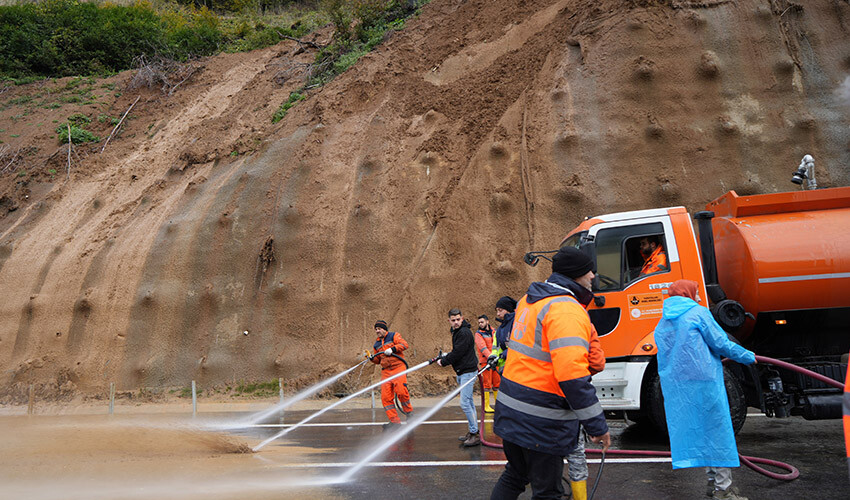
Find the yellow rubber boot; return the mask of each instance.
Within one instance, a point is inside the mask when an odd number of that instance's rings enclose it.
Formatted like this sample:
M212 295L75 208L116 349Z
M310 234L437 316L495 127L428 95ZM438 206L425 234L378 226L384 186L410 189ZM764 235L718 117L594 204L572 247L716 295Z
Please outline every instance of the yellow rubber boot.
M484 395L485 403L485 407L484 409L485 413L493 413L494 409L490 406L490 392L485 390Z
M586 488L587 484L586 479L581 481L571 481L570 484L572 492L572 499L577 500L587 500L587 490Z

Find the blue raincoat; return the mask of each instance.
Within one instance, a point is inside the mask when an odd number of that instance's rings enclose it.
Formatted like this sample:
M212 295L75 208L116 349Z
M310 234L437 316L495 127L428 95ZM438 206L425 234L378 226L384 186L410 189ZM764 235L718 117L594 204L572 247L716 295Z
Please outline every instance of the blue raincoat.
M658 347L658 368L663 394L671 448L673 469L696 467L739 467L739 462L737 449L724 382L721 357L727 357L743 364L755 363L755 354L731 341L715 321L710 311L693 300L682 296L673 296L664 301L662 318L655 330L655 340Z

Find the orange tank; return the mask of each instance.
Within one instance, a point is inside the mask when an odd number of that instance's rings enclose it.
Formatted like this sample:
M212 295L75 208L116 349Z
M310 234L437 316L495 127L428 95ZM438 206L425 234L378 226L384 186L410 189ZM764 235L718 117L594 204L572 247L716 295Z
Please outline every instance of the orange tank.
M850 198L850 187L747 196L739 196L733 191L709 203L706 208L716 214L712 222L718 282L728 298L739 302L745 311L754 315L775 311L793 311L850 307ZM752 331L754 321L748 321L736 336L745 341ZM778 324L784 319L773 319Z

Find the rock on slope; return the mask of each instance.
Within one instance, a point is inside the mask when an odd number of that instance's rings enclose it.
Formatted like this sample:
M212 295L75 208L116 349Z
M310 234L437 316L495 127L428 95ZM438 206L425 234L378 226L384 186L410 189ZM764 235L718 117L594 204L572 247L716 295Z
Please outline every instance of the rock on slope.
M232 129L258 112L259 105L282 102L271 90L264 52L240 58L214 78L211 74L180 109L167 108L153 138L122 139L127 154L112 153L103 169L78 177L4 220L0 244L0 281L6 294L0 306L0 364L5 395L21 394L25 383L97 391L114 379L121 388L185 384L194 379L204 387L232 380L284 378L295 387L351 364L373 341L372 322L383 317L411 343L414 362L432 356L438 346L450 347L446 310L460 306L468 316L491 312L496 298L507 293L519 298L528 282L545 276L544 266L533 269L520 264L526 250L552 248L585 215L680 204L694 210L731 188L742 194L790 190L789 175L804 153L815 155L821 186L848 184L848 113L838 89L850 67L850 5L842 1L820 0L797 4L786 1L433 0L419 16L345 74L291 110L256 154L212 160L205 150L234 140ZM411 386L422 388L435 380L433 372L411 377Z

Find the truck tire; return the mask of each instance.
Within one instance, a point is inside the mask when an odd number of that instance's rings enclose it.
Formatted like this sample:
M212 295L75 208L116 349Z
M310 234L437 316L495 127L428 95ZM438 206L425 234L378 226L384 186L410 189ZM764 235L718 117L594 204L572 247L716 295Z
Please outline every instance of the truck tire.
M645 409L647 417L655 429L663 435L667 435L667 427L663 396L658 371L653 371L645 386ZM733 430L736 435L744 425L747 413L747 406L744 392L740 382L729 370L724 367L724 381L728 399Z
M739 380L731 371L724 367L724 380L729 404L733 430L736 435L744 425L747 414L747 407L745 394L742 386Z

